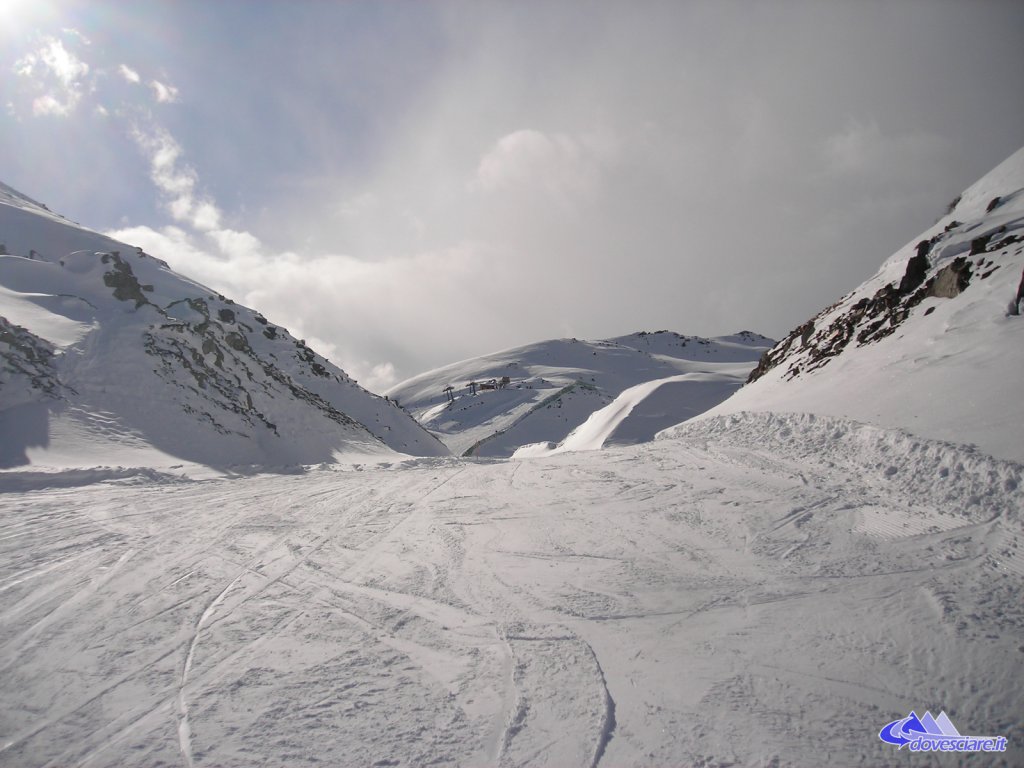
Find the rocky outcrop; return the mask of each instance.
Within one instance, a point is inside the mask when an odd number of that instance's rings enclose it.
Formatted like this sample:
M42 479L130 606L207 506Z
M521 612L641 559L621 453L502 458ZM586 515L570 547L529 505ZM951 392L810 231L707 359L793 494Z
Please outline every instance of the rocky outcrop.
M135 301L136 309L150 302L143 292L153 292L153 286L140 284L129 263L122 259L118 251L101 254L101 262L105 264L112 263L112 268L103 274L104 284L113 289L113 296L120 301Z
M969 225L953 220L940 233L917 244L914 253L906 262L901 280L889 282L868 295L854 293L824 310L815 317L795 329L774 347L765 353L748 378L748 383L755 381L778 366L787 365L783 377L790 379L800 374L823 367L850 345L860 346L877 342L895 333L926 298L954 299L968 289L974 279L985 280L1001 267L989 254L1006 252L1008 248L1024 239L1018 228L1010 232L1005 224L973 237L966 234L983 228L985 219ZM1024 298L1024 279L1016 302ZM999 207L998 199L995 205L989 206L987 214ZM936 307L930 306L924 314L931 314Z
M16 380L20 378L22 384L51 398L58 398L66 388L59 379L54 364L55 350L54 345L0 316L0 392L17 385Z
M972 275L971 266L965 257L958 257L951 263L939 270L931 281L925 295L930 297L947 298L952 298L963 292L969 286Z
M210 305L228 301L220 297L187 299L186 304L198 317L193 321L174 320L152 328L145 334L145 350L161 361L155 373L176 387L203 396L201 410L183 400L185 411L205 419L223 434L242 432L228 425L240 421L248 427L262 425L277 435L277 427L257 405L264 399L285 396L296 398L317 409L325 417L339 424L352 427L364 427L333 406L321 396L300 385L274 362L273 357L261 357L254 351L247 334L256 332L254 328L241 320L237 311L223 307L212 309ZM299 359L307 364L311 373L321 377L331 377L317 355L302 342L295 341Z

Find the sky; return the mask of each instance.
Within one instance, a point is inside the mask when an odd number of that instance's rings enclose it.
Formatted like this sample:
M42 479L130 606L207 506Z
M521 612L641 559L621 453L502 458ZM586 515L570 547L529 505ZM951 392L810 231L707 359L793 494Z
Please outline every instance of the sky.
M112 234L286 327L376 392L429 368L511 346L557 337L601 338L662 329L709 336L749 329L779 338L872 275L885 258L934 222L961 190L1024 145L1024 2L889 0L728 2L391 0L382 2L0 0L0 180L89 228Z

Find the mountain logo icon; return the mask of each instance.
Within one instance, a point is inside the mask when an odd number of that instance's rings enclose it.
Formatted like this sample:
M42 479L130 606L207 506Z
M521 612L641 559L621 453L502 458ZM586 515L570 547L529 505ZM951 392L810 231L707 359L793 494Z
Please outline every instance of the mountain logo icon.
M920 717L912 710L908 716L888 723L879 733L879 738L884 742L901 748L908 747L910 751L970 752L981 751L986 752L1005 751L1007 739L1003 737L991 736L966 736L961 734L943 710L938 716L933 716L929 710Z

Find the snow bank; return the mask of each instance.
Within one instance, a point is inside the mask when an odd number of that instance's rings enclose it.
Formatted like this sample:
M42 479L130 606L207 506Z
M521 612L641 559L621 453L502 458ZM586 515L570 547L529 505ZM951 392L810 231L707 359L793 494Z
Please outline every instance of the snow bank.
M813 465L820 470L862 474L865 481L879 488L978 522L1000 516L1019 521L1024 507L1024 464L996 459L971 446L922 438L898 429L888 429L847 419L809 414L763 413L740 412L730 415L691 421L658 433L658 440L686 440L710 451L739 446L794 463Z

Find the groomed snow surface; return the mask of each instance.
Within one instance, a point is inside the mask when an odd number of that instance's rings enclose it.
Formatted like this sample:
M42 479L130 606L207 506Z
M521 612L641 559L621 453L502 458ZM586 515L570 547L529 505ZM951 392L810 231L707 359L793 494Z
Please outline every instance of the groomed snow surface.
M301 474L194 480L155 472L2 474L0 505L0 764L6 766L306 766L465 765L618 766L1019 765L1024 732L1024 635L1021 467L969 449L836 418L738 413L682 426L647 444L523 460L425 458L389 463L310 466ZM909 755L879 741L879 729L913 710L945 711L962 733L1006 735L1010 750L982 758Z

